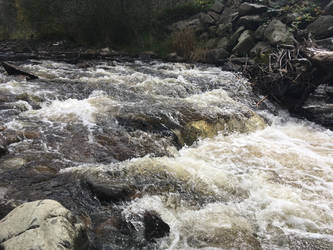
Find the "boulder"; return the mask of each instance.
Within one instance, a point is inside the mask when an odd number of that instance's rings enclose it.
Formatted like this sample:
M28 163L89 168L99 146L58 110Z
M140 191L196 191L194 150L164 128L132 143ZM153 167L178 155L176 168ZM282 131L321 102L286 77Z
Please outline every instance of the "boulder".
M88 239L83 224L79 223L69 210L65 208L59 203L53 200L42 200L23 204L12 211L4 218L0 222L0 248L11 250L40 249L78 249L88 249Z
M253 37L253 32L252 32L249 30L245 30L239 37L237 45L233 48L232 52L235 54L244 56L245 55L248 53L255 44Z
M209 14L203 13L200 16L200 21L204 26L208 26L214 24L215 20L214 22L213 16L212 18Z
M283 43L288 44L292 44L294 40L293 36L288 30L286 25L279 20L277 19L273 19L269 24L265 30L265 35L264 33L265 38L269 41L271 45L275 45Z
M206 61L207 63L211 63L213 64L219 62L221 60L226 59L229 55L229 54L225 49L221 48L216 48L218 49L212 49L207 51L206 56Z
M325 7L324 12L326 15L333 15L333 0L331 0L327 6Z
M263 23L263 18L259 15L253 15L249 16L244 16L240 17L237 23L238 26L243 26L247 29L254 30L261 24Z
M248 3L249 2L246 2L241 4L238 10L240 16L249 15L253 15L265 13L268 9L268 7L264 5Z
M245 31L245 27L243 26L242 26L238 28L230 38L229 41L228 46L228 50L232 50L237 43L238 43L238 39L243 32Z
M333 87L323 84L318 86L316 90L312 93L306 101L302 108L304 114L305 114L306 118L312 121L320 124L330 129L333 129Z
M169 225L165 223L157 213L153 211L146 211L144 214L144 223L145 229L144 231L145 239L150 242L154 242L156 238L161 238L166 236L169 235L170 229Z
M307 30L313 34L316 39L323 39L328 37L333 36L333 16L331 15L327 15L325 16L321 16L312 23L307 27Z
M115 203L119 201L130 200L131 197L135 194L135 190L131 187L128 184L117 181L117 179L113 180L104 180L95 176L89 176L86 180L86 182L89 188L98 199L102 202L111 202Z
M214 12L219 14L222 13L222 12L224 8L224 4L220 1L215 1L215 2L210 8L210 10Z
M259 26L256 30L254 34L254 37L258 40L262 40L264 39L265 31L267 27L267 24L262 24L264 25Z
M221 23L223 24L219 24L216 32L219 37L221 37L231 33L232 29L232 24L230 23Z

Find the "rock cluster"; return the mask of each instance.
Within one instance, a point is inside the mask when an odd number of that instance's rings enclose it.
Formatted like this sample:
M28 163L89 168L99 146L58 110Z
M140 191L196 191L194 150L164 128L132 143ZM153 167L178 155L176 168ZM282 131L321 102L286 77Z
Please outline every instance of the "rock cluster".
M292 3L283 3L283 1L269 1L268 5L263 5L261 1L239 1L217 0L213 6L206 12L175 24L170 28L175 33L183 30L190 29L194 31L199 41L204 44L207 53L199 59L203 62L218 64L228 69L248 72L248 77L259 85L258 90L271 97L293 112L308 118L329 128L333 127L326 110L315 109L321 105L312 105L310 110L308 103L319 99L312 96L318 96L315 92L316 86L323 84L332 87L332 75L331 71L333 42L333 1L328 2L327 6L322 5L315 8L311 1L303 1L298 8ZM331 106L331 99L326 92L320 91L321 102L325 102L326 106ZM313 53L307 53L305 47L313 47L323 51ZM304 44L305 40L313 42ZM264 70L258 70L258 65ZM311 95L311 101L306 99ZM319 11L320 6L323 11ZM322 115L312 115L317 113Z
M42 200L23 204L16 208L0 221L0 247L10 250L31 249L79 249L81 250L88 249L88 239L83 224L79 223L72 213L57 202L52 200Z

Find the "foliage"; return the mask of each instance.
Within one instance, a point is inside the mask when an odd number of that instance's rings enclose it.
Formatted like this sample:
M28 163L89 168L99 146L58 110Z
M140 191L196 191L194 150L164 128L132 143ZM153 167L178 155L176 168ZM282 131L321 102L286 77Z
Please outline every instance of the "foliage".
M291 2L283 7L283 11L286 13L293 13L297 16L295 20L292 22L292 26L295 30L300 29L304 29L308 24L312 22L321 14L320 1L291 1Z
M183 30L185 31L181 31L175 32L171 35L172 47L175 52L177 52L178 55L183 57L189 59L196 46L196 38L194 32L191 30Z

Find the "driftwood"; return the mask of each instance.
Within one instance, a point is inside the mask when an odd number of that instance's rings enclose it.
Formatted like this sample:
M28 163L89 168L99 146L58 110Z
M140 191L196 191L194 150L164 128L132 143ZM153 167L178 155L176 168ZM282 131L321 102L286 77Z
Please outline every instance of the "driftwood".
M20 69L16 66L5 62L2 62L1 64L4 68L8 74L9 75L20 75L24 76L29 80L38 79L38 77L30 73L24 71Z

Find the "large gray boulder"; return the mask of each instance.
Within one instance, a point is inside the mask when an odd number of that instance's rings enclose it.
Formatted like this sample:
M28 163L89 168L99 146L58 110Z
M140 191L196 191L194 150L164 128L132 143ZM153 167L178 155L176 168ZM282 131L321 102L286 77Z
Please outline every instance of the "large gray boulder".
M321 16L315 21L307 27L308 31L312 33L316 39L323 39L328 37L333 36L333 16L331 15L327 15L325 16Z
M237 44L233 49L232 51L233 53L241 56L245 56L251 49L255 44L255 42L253 38L253 32L249 30L245 30L240 36Z
M240 16L249 15L253 15L265 13L268 9L268 7L264 5L248 3L249 2L246 2L241 4L238 10Z
M269 44L275 45L283 43L286 44L292 44L294 40L293 36L288 30L286 25L279 20L277 19L273 19L269 24L265 30L264 37L271 43Z
M58 202L51 200L42 200L23 204L12 211L4 218L0 222L0 248L4 248L6 250L37 250L41 249L46 250L50 249L54 250L63 249L82 250L88 248L88 241L83 224L79 223L69 210L65 208Z

